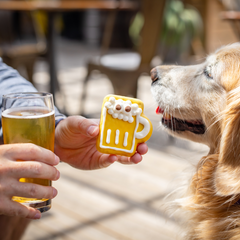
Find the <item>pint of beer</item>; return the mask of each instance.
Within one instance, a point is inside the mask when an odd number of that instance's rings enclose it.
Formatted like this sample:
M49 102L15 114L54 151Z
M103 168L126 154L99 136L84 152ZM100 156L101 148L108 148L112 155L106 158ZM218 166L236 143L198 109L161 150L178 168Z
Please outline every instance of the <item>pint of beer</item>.
M3 109L2 118L3 136L4 144L21 143L32 143L47 149L54 151L54 137L55 127L54 108L52 95L48 93L18 93L14 94L3 95ZM19 196L14 196L13 200L32 207L36 208L42 212L48 211L51 207L51 200L49 199L26 198ZM22 178L18 181L38 184L47 186L51 186L51 181L46 179L28 178Z

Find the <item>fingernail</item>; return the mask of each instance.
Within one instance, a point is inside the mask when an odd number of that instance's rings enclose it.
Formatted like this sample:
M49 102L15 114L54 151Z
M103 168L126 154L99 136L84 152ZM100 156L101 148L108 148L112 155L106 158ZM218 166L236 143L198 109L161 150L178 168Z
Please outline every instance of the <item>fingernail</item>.
M90 135L90 136L94 135L94 134L96 131L98 127L95 125L93 125L89 127L87 131L88 135Z
M57 181L60 177L60 173L57 169L57 174L56 179Z
M34 219L40 219L41 217L41 213L39 212L37 212L33 218Z
M57 165L60 161L60 159L56 154L55 156L55 162Z
M135 164L137 164L141 162L142 161L142 157L139 153L138 155L140 156L136 157L135 157L134 161L131 161Z
M54 187L53 189L53 199L57 194L58 192L57 191Z
M116 155L110 155L109 157L109 161L111 164L117 161L118 159Z

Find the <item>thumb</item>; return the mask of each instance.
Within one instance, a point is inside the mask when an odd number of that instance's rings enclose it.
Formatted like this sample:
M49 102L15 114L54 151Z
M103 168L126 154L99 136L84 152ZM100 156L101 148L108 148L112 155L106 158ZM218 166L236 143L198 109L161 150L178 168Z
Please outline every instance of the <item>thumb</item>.
M81 116L71 116L66 119L64 119L68 121L68 126L70 130L74 133L78 133L82 134L86 136L93 137L97 136L99 132L99 120L93 119L87 119Z

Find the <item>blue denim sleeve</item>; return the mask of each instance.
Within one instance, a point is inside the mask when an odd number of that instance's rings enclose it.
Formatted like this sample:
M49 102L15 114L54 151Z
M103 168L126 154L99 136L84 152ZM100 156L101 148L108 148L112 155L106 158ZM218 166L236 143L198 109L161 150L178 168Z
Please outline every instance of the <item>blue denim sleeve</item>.
M2 114L2 96L9 93L22 92L37 92L36 88L28 81L21 76L17 71L3 63L2 59L0 57L0 117ZM65 116L59 112L57 108L55 106L55 123L57 124L60 120L65 118ZM2 126L1 117L0 119L0 137L2 141Z

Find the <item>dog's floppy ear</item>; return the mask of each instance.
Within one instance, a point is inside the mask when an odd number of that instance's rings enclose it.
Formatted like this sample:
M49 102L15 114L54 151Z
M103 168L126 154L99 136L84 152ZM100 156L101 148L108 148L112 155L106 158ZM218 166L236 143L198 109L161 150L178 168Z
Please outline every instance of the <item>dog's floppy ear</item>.
M240 193L240 88L237 88L230 94L227 101L227 105L223 113L222 131L222 135L220 143L219 154L219 159L215 174L215 183L216 191L218 195L234 195Z
M222 131L222 135L220 143L219 152L219 159L215 174L215 183L216 191L218 195L234 195L240 193L240 89L239 87L230 94L227 101L227 105L223 113Z

